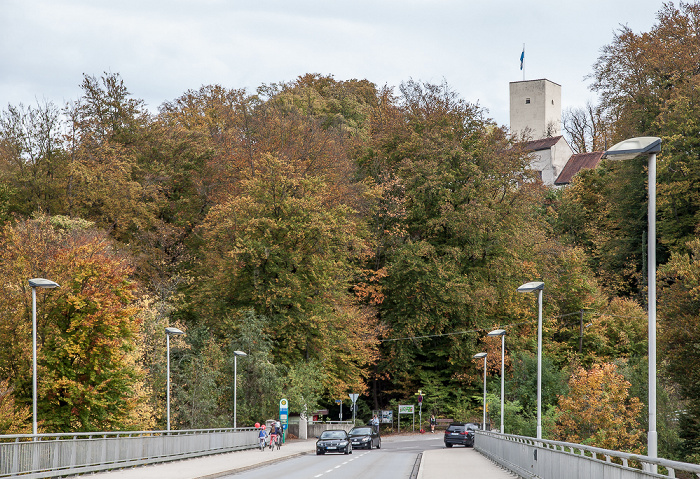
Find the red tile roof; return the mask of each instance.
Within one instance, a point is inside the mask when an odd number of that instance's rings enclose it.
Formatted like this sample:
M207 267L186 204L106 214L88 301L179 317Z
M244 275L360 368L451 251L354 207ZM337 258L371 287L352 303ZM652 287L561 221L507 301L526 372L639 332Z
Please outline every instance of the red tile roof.
M552 147L564 137L560 135L560 136L551 137L538 140L529 141L524 143L524 148L531 151L536 151L548 149Z
M596 167L601 160L604 153L603 151L597 152L576 154L572 155L556 180L554 185L560 185L569 184L574 176L582 169L591 169Z

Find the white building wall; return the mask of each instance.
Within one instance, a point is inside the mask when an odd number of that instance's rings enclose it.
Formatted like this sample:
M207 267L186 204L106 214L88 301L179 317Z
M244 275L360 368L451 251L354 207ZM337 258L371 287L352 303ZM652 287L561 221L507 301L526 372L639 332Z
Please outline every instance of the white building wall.
M514 134L521 134L529 128L531 139L539 139L561 135L561 86L546 79L524 81L510 83L510 131Z
M533 170L540 171L543 183L548 186L555 186L554 184L559 175L573 153L573 152L567 141L562 137L555 145L548 149L541 150L534 152L534 158L530 165Z

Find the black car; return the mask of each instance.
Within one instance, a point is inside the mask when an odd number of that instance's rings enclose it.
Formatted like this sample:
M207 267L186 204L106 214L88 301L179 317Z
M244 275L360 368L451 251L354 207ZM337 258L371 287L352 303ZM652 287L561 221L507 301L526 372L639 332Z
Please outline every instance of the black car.
M478 427L472 423L451 423L445 431L444 440L445 446L449 448L456 444L463 445L466 447L473 447L474 443L474 432Z
M362 448L371 449L375 447L380 450L381 446L381 439L379 435L372 426L361 426L353 428L349 431L349 435L353 449L357 449Z
M352 454L352 445L348 433L344 430L327 430L322 432L316 443L316 455L322 455L328 452L337 452L347 454Z

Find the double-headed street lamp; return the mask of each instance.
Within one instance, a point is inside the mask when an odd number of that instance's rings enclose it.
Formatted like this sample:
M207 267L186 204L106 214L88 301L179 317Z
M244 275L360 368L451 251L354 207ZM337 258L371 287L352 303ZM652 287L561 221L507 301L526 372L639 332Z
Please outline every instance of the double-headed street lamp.
M32 427L33 435L37 436L37 330L36 307L36 288L51 289L59 287L58 283L42 278L29 279L29 284L32 288L32 326L33 368L32 378L33 401L33 418Z
M234 354L234 430L237 426L237 357L244 357L248 354L242 351L237 350L233 352Z
M504 343L506 331L502 329L497 329L489 332L487 336L501 336L502 340L501 349L502 354L501 369L501 413L500 430L501 434L504 434L504 347Z
M482 352L474 355L473 358L476 359L484 358L484 372L483 377L484 375L483 386L483 415L482 430L486 431L486 378L487 356L487 352Z
M517 288L517 292L538 292L538 331L537 354L537 435L537 439L542 439L542 433L541 409L542 395L542 325L542 295L544 284L545 283L536 281L526 283Z
M658 452L658 438L656 428L656 156L661 150L661 139L657 137L638 137L619 142L604 153L603 158L614 160L629 160L641 155L648 155L648 259L647 263L648 289L648 398L649 407L648 456L656 459Z
M167 351L167 400L167 431L170 431L170 335L182 335L185 333L178 328L172 327L166 327L165 330L166 335Z

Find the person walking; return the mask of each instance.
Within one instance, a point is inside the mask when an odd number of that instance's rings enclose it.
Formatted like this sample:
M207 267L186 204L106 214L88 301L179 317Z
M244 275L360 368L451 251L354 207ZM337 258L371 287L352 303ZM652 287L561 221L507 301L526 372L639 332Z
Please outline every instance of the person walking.
M371 420L370 423L374 429L377 434L379 431L379 420L376 414L375 414Z
M430 421L431 433L435 433L436 419L434 415L434 414L431 414Z

